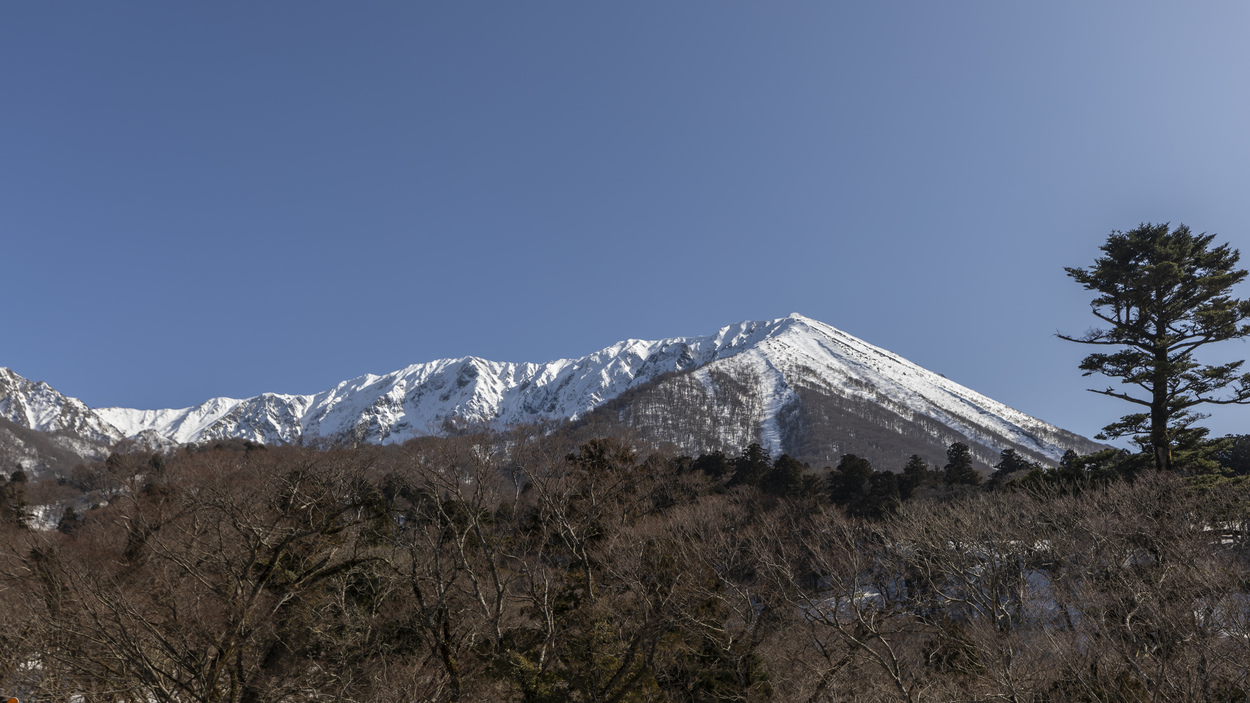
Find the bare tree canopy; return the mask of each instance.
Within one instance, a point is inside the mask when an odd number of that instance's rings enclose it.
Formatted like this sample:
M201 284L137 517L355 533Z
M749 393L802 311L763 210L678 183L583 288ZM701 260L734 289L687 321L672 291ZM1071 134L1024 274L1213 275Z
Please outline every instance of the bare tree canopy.
M893 474L849 454L838 468L811 469L784 455L769 463L757 447L736 458L675 456L621 436L578 438L522 429L503 433L460 427L453 432L393 447L311 449L228 445L167 455L119 454L83 472L93 502L49 529L31 516L0 523L0 690L30 700L86 700L113 703L234 703L515 701L519 703L724 703L965 700L1036 701L1243 701L1250 692L1250 483L1237 479L1205 484L1170 472L1145 472L1130 480L1106 480L1097 458L1070 457L1062 471L1004 459L1001 480L980 486L948 481L916 456ZM6 487L45 507L50 487L10 479Z

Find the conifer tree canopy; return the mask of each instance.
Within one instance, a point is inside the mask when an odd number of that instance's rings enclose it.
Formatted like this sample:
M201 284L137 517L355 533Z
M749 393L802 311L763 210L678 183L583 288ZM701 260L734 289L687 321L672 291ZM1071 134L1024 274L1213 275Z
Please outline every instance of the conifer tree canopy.
M757 442L750 444L734 462L734 473L730 481L730 485L760 485L772 467L772 461L767 450Z
M805 469L804 465L787 454L784 454L774 462L773 468L765 475L760 487L770 494L781 496L794 496L799 494L802 490Z
M979 485L982 479L974 467L970 447L962 442L954 442L949 447L947 452L948 462L944 468L944 482L948 485Z
M1097 438L1108 439L1130 436L1145 451L1153 453L1156 469L1173 469L1173 448L1191 449L1201 442L1207 430L1191 426L1206 416L1192 409L1200 404L1250 404L1250 374L1237 374L1244 361L1205 366L1194 359L1194 352L1203 345L1250 335L1250 301L1232 298L1231 288L1246 278L1248 271L1236 268L1240 253L1226 244L1212 246L1215 235L1194 234L1184 225L1145 223L1128 232L1113 231L1101 248L1103 254L1089 269L1065 267L1067 274L1097 296L1090 302L1093 315L1109 327L1091 329L1081 336L1057 335L1064 340L1121 349L1087 356L1079 366L1085 375L1097 374L1120 379L1123 388L1088 389L1144 407L1144 412L1131 413L1104 428Z
M828 475L828 488L833 502L844 505L861 498L874 472L870 462L853 454L846 454L841 459L835 470Z

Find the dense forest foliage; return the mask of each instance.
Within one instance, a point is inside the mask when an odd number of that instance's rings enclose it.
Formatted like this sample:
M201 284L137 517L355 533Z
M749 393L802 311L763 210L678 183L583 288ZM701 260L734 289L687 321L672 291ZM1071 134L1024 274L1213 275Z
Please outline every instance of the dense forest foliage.
M852 455L821 471L750 445L741 455L676 456L623 437L578 438L525 429L499 433L463 428L396 447L269 448L235 441L162 455L124 451L62 479L34 483L15 473L3 487L0 534L0 692L36 701L640 701L678 702L940 700L1080 701L1245 701L1250 690L1250 552L1244 528L1250 516L1247 437L1227 439L1209 452L1224 469L1198 477L1156 472L1123 451L1065 458L1060 467L1044 469L1008 451L988 480L972 469L966 445L952 445L945 466L928 466L920 457L885 472ZM73 507L54 513L36 506L58 503Z

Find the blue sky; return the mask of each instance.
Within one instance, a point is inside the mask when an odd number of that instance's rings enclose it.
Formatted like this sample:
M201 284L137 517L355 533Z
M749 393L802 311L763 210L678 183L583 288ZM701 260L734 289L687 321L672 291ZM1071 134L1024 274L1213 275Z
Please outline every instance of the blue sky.
M682 2L618 3L7 3L0 7L0 250L5 316L0 363L96 406L183 407L217 395L319 391L349 377L439 358L473 355L509 362L581 356L620 339L707 334L727 323L799 312L824 321L1047 421L1089 435L1130 408L1089 393L1075 366L1087 350L1053 338L1091 325L1086 295L1061 269L1091 263L1107 233L1146 221L1183 222L1250 253L1250 4L1116 2L770 3ZM1250 409L1231 407L1208 421L1216 434L1250 431ZM1235 341L1219 355L1243 359L1250 347Z

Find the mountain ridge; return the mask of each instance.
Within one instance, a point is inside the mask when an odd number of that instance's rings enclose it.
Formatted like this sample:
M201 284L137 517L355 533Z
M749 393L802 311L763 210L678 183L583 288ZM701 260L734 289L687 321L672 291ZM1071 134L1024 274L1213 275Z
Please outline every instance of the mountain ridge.
M793 419L808 412L808 426L840 413L876 416L883 408L882 422L939 441L961 436L984 447L983 457L1010 446L1038 458L1055 462L1067 448L1089 449L1094 443L1011 408L827 324L795 313L784 318L729 324L710 335L652 340L626 339L582 357L539 363L496 362L472 356L414 364L384 375L365 374L310 395L266 393L243 399L219 397L188 408L145 410L112 407L93 409L42 384L29 382L5 368L0 374L0 416L39 430L86 432L97 442L128 440L179 444L232 437L267 443L294 443L314 438L391 443L434 432L452 417L505 425L537 421L579 420L634 390L636 396L650 391L680 393L694 405L685 412L709 427L700 437L686 437L673 421L655 418L667 410L662 403L649 410L651 421L673 428L655 437L691 451L738 447L755 440L776 454L797 445ZM824 406L820 418L808 410Z

